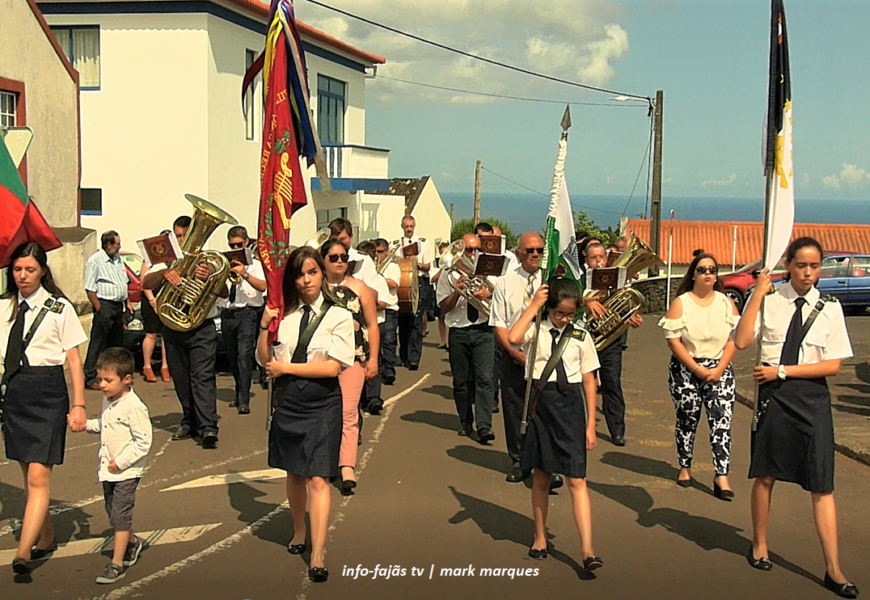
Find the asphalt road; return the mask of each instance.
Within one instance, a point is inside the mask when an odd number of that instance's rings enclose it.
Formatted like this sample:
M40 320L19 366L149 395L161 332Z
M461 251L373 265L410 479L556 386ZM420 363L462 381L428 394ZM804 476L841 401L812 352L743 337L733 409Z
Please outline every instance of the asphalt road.
M701 424L696 452L695 489L679 489L673 439L673 407L667 392L665 365L670 355L652 319L634 334L625 357L624 386L628 404L626 448L613 447L602 432L589 464L595 550L606 563L594 576L583 571L569 497L564 489L553 495L549 516L550 558L535 562L525 554L533 536L529 488L503 480L509 469L500 414L494 415L495 444L486 447L458 436L446 353L427 343L420 371L400 370L395 386L385 388L384 397L393 398L382 416L366 419L356 495L344 498L334 489L327 559L331 579L324 585L307 582L305 557L290 556L284 548L292 533L282 479L267 471L264 392L256 389L250 416L239 416L229 407L231 378L219 377L220 442L217 450L204 451L191 441L171 442L169 438L181 415L170 384L137 382L136 388L150 408L156 433L149 468L138 491L134 525L139 532L149 532L150 545L120 583L107 587L93 583L108 558L100 555L100 539L111 534L96 477L96 438L85 434L69 434L66 463L54 471L51 508L62 549L36 567L31 580L14 579L10 567L24 502L18 465L0 460L0 597L4 600L43 598L124 598L246 600L282 598L566 598L592 594L597 598L833 598L821 585L824 566L812 520L809 494L790 484L776 487L770 539L775 567L769 574L750 569L745 559L751 534L748 471L749 409L735 407L732 484L738 496L731 504L713 498L707 424ZM870 586L867 567L870 562L870 468L838 455L836 480L843 570L859 585ZM99 393L88 392L89 414L98 410ZM481 569L503 569L496 574L482 576ZM600 414L597 431L607 432Z

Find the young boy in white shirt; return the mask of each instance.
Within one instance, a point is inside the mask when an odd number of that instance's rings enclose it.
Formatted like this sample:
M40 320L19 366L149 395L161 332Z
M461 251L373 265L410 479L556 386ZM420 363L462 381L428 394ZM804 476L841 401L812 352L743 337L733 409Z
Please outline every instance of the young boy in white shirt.
M114 530L114 548L113 559L96 579L97 583L105 584L114 583L125 576L126 569L136 563L144 542L133 533L132 518L136 489L145 468L152 441L152 426L147 408L132 390L132 375L135 368L133 355L125 349L116 347L108 349L101 354L96 365L99 386L104 395L101 418L87 420L87 432L99 433L101 437L99 478L103 486L106 507L110 524Z

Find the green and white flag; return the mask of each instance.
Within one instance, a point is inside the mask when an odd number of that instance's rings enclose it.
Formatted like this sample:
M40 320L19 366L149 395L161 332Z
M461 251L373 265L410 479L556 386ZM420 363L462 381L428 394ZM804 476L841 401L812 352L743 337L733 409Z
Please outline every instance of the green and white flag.
M570 116L566 110L566 116L563 120L563 135L559 142L559 150L553 179L545 240L545 249L541 266L548 279L554 276L564 277L575 281L582 287L582 272L576 242L573 213L571 206L564 174L564 164L567 151L567 127L570 127Z

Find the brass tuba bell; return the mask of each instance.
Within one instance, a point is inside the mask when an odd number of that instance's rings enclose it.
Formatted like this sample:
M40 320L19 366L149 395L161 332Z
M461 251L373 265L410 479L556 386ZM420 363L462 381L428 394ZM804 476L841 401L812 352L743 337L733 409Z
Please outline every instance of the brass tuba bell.
M181 248L184 256L171 264L168 268L177 270L182 279L182 284L177 287L165 283L157 295L155 311L165 326L176 331L183 332L194 330L204 322L232 273L229 263L222 253L215 251L202 251L203 246L212 233L222 224L237 225L238 221L228 213L206 200L191 194L185 194L185 198L194 206L194 214ZM198 265L207 265L210 274L204 282L195 276Z

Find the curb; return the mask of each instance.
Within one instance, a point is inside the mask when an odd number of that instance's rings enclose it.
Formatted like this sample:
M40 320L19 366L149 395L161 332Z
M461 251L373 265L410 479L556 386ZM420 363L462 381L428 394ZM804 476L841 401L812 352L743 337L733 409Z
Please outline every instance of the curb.
M842 444L835 441L835 450L845 456L868 466L870 466L870 451L863 448L857 448ZM738 389L736 392L736 400L753 411L756 404L750 394L745 394L743 390Z

